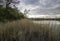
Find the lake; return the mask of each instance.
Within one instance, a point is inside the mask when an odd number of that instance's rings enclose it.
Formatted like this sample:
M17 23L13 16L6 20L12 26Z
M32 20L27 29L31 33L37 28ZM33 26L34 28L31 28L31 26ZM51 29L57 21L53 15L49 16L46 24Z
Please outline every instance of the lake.
M44 24L49 26L50 28L55 29L60 27L60 21L52 20L45 20L35 21L35 20L32 22L39 24Z

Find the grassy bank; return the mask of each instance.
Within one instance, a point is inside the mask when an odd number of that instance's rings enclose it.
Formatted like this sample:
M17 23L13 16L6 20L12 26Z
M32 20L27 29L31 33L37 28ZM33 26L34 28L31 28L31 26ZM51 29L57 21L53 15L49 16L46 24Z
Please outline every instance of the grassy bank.
M51 28L49 28L49 24L47 25L38 24L34 24L34 23L28 20L24 19L25 20L19 20L5 23L0 23L0 41L60 41L59 36L59 32L57 31L53 32L55 31Z

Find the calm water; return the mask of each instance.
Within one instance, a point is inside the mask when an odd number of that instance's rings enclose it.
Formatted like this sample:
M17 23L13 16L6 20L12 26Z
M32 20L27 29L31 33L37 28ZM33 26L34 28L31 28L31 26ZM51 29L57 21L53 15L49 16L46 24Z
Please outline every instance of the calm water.
M46 20L42 21L32 21L35 23L40 24L44 24L49 26L50 27L54 29L59 28L60 26L60 21L49 20ZM48 24L49 24L50 25L48 25Z

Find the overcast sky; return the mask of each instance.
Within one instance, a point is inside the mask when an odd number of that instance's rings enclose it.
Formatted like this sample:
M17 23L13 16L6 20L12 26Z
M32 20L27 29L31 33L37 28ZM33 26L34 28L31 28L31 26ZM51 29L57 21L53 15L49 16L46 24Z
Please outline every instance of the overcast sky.
M30 10L29 14L32 15L37 15L46 14L44 15L49 14L60 14L60 0L20 0L20 4L18 6L19 10L23 12L25 8L28 10Z

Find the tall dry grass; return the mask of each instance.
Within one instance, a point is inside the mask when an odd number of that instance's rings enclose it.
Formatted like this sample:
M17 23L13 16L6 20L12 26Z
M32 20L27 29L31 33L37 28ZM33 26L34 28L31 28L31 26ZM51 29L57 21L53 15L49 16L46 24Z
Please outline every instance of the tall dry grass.
M0 41L60 41L59 36L58 38L59 34L55 34L58 32L55 33L52 29L53 28L49 28L49 23L48 25L36 24L28 20L24 19L25 20L19 20L5 23L0 23Z

